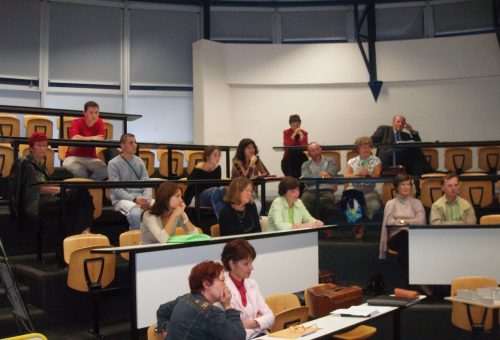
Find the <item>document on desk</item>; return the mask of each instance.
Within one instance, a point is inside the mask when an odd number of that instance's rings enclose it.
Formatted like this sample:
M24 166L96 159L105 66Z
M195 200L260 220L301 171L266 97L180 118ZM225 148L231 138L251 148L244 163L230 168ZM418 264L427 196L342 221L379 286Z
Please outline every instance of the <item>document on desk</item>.
M335 310L330 313L332 315L338 316L357 317L369 317L377 315L379 313L379 309L377 307L367 306L351 306L350 308L346 309L339 309Z

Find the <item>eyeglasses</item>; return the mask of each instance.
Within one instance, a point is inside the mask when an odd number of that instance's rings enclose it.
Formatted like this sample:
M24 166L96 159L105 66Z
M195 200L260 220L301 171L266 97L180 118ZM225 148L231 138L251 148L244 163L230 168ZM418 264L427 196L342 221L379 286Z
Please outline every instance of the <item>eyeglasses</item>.
M294 325L289 327L288 329L293 332L302 335L308 333L306 334L312 333L318 330L318 328L316 324L313 324L307 327L303 325Z

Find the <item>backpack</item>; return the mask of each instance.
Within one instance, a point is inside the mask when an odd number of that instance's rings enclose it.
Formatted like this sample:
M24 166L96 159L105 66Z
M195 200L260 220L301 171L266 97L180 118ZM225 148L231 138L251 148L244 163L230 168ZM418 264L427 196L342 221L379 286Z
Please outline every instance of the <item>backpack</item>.
M349 189L344 191L342 195L341 202L341 207L349 223L354 223L363 220L365 216L366 205L363 193L361 191L353 189Z

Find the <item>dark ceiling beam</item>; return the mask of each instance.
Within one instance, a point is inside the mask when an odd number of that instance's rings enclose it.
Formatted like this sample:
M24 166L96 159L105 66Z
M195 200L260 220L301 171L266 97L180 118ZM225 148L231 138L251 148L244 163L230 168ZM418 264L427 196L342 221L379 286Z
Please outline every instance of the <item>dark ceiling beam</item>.
M210 0L204 0L202 5L203 15L203 38L207 40L211 40L211 34L210 29L211 25L210 20L211 16L210 15Z
M500 1L500 0L492 0L493 10L493 19L494 21L493 26L495 30L497 36L497 40L500 47Z
M383 84L383 82L378 80L377 74L376 51L376 29L375 6L375 0L367 0L364 11L360 19L359 14L359 2L356 0L354 2L354 12L353 10L354 17L356 41L357 43L370 76L369 86L375 101L377 101ZM367 23L367 27L368 57L362 42L361 29L366 19Z

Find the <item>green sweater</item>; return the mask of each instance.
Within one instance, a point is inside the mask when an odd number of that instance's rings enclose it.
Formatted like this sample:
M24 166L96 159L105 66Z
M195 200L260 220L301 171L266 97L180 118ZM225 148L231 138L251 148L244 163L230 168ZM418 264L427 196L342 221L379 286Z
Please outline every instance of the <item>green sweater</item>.
M317 220L313 217L312 217L300 199L295 202L293 206L293 221L290 220L289 213L289 207L286 199L282 196L275 198L269 210L268 215L268 231L290 230L292 228L292 224L305 223L311 222Z

